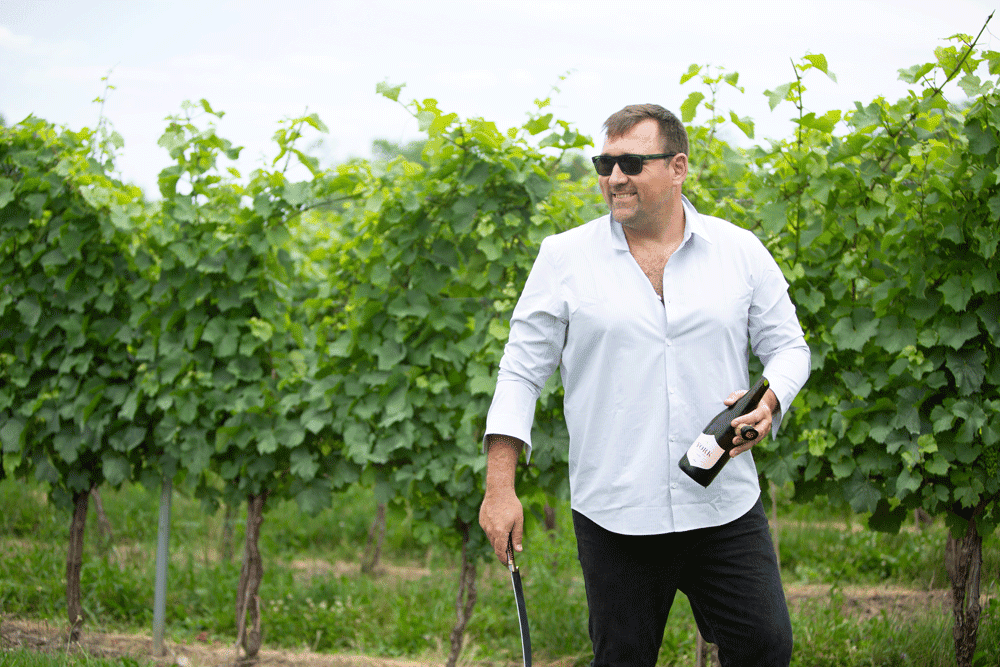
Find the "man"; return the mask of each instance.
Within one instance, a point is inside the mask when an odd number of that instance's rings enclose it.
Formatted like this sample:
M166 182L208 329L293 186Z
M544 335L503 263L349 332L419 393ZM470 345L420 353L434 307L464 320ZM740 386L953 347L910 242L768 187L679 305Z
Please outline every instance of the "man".
M522 551L523 511L514 489L514 472L522 449L529 458L535 399L557 365L565 391L564 411L569 433L569 469L574 525L590 611L589 630L594 649L594 665L655 665L669 611L678 588L688 596L702 635L718 646L722 665L788 665L792 646L790 622L751 454L740 456L754 445L736 436L732 459L710 486L704 489L680 471L678 461L711 418L748 388L748 347L762 362L771 388L753 411L732 421L734 426L753 424L761 437L778 428L782 407L788 407L808 376L810 356L780 269L755 235L720 219L700 215L681 193L688 171L688 142L685 128L672 113L656 105L634 105L608 117L602 154L594 159L609 215L544 240L515 310L483 441L488 453L487 482L479 520L502 563L510 534L516 551Z

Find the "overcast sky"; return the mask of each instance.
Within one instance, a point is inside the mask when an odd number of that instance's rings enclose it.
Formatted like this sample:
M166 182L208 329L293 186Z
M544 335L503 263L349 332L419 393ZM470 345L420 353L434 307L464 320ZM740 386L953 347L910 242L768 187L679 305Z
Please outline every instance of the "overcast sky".
M554 113L600 141L600 125L609 114L628 103L657 102L676 111L694 87L678 81L691 63L718 65L739 73L747 93L726 92L719 105L755 119L758 139L789 136L789 104L770 112L763 91L794 79L791 63L808 53L825 53L837 84L814 72L807 79L807 107L818 114L882 95L894 100L906 93L897 70L932 60L934 49L955 33L976 34L1000 0L954 0L728 1L720 0L613 2L547 0L478 2L443 0L342 2L338 0L224 1L0 0L0 111L11 125L31 113L74 129L96 125L100 108L91 101L102 93L107 73L113 86L104 111L126 142L120 165L125 177L156 197L156 175L170 160L156 143L168 115L179 112L181 101L205 98L228 115L218 123L219 134L246 148L238 166L246 172L274 153L270 139L282 118L315 111L331 130L319 152L327 162L368 155L373 138L405 141L418 137L416 124L402 108L374 93L378 82L405 83L400 100L436 98L441 109L495 121L502 129L523 123L536 98L548 97L554 84L561 89L553 98ZM1000 51L1000 16L985 33L980 46Z

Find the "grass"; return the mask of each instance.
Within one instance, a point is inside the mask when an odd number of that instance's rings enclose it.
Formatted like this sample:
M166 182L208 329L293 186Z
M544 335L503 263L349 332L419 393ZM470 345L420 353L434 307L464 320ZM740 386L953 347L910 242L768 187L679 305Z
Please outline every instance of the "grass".
M141 667L151 663L141 662L131 657L121 657L113 659L103 659L80 653L68 653L50 654L21 649L6 651L0 651L0 667Z
M376 504L368 492L358 488L336 499L335 507L316 517L303 516L292 502L272 505L265 516L260 544L266 568L261 589L264 641L271 647L443 661L454 616L458 556L414 539L412 522L404 513L390 511L382 562L407 576L361 577L358 566ZM953 666L950 611L938 609L883 610L866 616L852 611L848 591L853 586L903 586L923 592L947 586L943 563L944 532L940 522L922 531L907 530L896 536L844 529L844 515L820 505L784 507L779 512L781 558L785 585L826 584L831 591L791 607L797 644L793 666ZM101 549L95 516L90 516L82 581L87 630L150 631L158 493L134 486L101 492L114 533L113 550ZM169 642L193 642L198 635L229 644L235 635L233 600L238 579L242 521L234 522L234 560L223 560L223 511L207 515L196 501L174 494L167 620ZM64 589L68 515L50 506L39 487L8 479L0 484L0 615L61 621L65 618ZM529 520L528 549L518 560L523 574L535 656L538 663L558 661L561 666L586 665L590 659L586 604L568 506L557 506L557 531L546 534L537 521ZM506 569L494 562L479 565L477 606L465 636L463 663L516 662L520 650ZM679 594L665 634L659 665L694 664L695 626L687 599ZM1000 606L991 601L983 616L978 643L984 656L1000 656ZM983 590L995 595L1000 574L1000 542L994 535L984 541ZM41 665L100 665L104 663L46 662ZM33 663L9 662L10 653L0 653L0 665Z

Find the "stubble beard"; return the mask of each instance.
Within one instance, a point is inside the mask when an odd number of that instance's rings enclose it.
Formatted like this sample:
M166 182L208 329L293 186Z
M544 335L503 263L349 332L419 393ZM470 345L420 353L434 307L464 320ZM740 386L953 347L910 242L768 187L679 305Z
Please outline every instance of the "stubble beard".
M616 211L614 192L610 192L609 208L612 219L626 227L636 230L643 230L646 226L645 221L641 211L638 205L637 195L633 195L633 205L628 207L623 211Z

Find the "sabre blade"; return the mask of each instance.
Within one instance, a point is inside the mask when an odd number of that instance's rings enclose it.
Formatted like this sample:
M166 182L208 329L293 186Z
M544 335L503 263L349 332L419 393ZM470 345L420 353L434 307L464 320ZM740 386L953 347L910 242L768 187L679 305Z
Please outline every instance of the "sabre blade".
M511 531L508 536L507 555L507 565L511 575L512 586L514 591L522 648L524 667L531 667L531 648L527 617L522 585L519 570L514 561L514 551Z
M511 576L513 589L514 590L522 647L524 667L531 667L531 647L530 636L522 585L519 571L515 568L512 572Z

